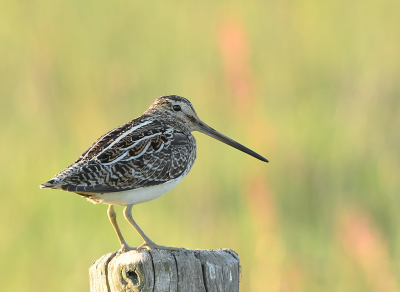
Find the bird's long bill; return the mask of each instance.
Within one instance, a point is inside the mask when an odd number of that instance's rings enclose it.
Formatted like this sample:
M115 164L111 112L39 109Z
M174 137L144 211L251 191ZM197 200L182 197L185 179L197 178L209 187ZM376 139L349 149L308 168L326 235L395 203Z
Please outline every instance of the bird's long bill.
M260 155L244 146L237 142L229 138L215 130L210 127L204 123L203 122L199 122L199 131L222 142L237 149L254 157L260 160L265 162L269 162L268 160Z

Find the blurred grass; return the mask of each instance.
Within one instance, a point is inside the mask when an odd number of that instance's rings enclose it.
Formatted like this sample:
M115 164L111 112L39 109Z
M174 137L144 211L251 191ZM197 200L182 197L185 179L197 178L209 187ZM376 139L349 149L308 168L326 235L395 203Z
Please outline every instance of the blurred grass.
M160 244L202 249L228 247L238 251L243 265L242 291L399 291L400 271L400 197L400 130L400 73L399 2L394 0L376 1L232 1L174 2L156 1L150 5L139 1L62 1L37 0L32 2L4 0L0 2L0 149L2 155L0 173L2 211L0 217L0 281L3 291L89 291L87 270L91 263L102 255L119 248L117 239L107 218L105 205L92 205L75 195L64 192L39 190L38 186L75 160L91 143L105 132L140 115L158 96L177 93L190 99L201 118L212 126L270 159L271 163L267 165L200 134L195 134L198 142L198 159L190 174L178 187L160 199L134 207L134 217L150 237ZM141 244L138 236L119 216L119 221L130 245Z

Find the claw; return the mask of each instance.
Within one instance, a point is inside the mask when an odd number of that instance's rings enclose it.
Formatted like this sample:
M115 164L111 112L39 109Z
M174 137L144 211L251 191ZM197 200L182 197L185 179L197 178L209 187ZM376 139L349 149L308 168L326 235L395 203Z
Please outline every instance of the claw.
M132 247L127 244L123 244L122 243L121 248L118 252L119 253L123 253L127 252L131 250L138 250L138 248L136 247Z
M149 250L155 249L166 250L177 251L181 251L186 250L185 248L175 247L171 247L155 244L154 242L148 243L144 242L143 244L138 247L137 246L137 250L143 249L145 248Z

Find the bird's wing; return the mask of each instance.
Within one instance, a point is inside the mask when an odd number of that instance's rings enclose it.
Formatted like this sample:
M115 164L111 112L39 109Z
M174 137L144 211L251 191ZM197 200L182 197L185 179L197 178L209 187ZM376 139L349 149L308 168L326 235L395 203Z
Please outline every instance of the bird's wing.
M91 193L97 193L116 192L162 184L183 174L189 163L193 163L194 157L192 153L195 149L187 135L168 124L152 120L148 120L117 128L103 136L97 141L72 165L57 175L50 181L42 185L44 187L61 189L74 192Z

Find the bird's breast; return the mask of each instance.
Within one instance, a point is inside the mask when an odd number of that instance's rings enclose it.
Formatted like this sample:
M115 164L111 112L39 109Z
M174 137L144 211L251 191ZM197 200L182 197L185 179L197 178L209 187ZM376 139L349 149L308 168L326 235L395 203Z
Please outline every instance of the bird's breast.
M165 194L171 190L185 177L187 173L175 179L162 184L125 191L108 193L100 193L86 198L90 201L94 203L101 203L113 205L117 205L124 206L132 204L138 204L150 201L156 199Z

